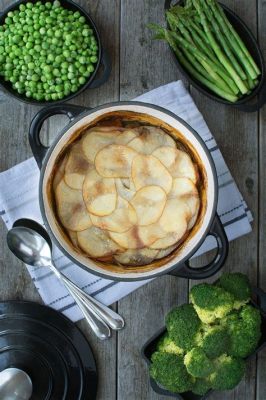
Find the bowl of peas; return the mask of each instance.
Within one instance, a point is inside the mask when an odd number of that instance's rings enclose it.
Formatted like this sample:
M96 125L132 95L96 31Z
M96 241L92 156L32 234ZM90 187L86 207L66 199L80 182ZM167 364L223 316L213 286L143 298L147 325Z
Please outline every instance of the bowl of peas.
M95 88L103 84L109 78L111 67L108 55L103 51L98 31L91 17L82 7L70 0L33 0L29 1L21 0L12 5L0 15L0 84L7 93L21 101L32 104L44 105L59 103L69 100L88 88Z

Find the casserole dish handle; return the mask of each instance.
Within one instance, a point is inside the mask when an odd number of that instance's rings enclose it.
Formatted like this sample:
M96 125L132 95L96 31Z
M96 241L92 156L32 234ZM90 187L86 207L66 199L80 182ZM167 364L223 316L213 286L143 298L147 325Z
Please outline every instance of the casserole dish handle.
M44 108L37 113L33 119L30 126L29 133L29 141L32 152L37 163L39 168L41 169L44 159L49 147L43 145L40 139L40 134L42 126L46 119L52 116L59 114L63 114L68 116L71 121L80 114L89 108L81 106L67 104L63 105L54 105Z
M223 266L227 258L229 245L227 237L224 228L218 215L216 214L208 235L212 236L216 239L217 245L217 251L215 257L211 262L204 266L197 268L192 268L190 265L189 260L185 261L182 266L178 265L177 269L170 272L171 276L172 275L189 279L205 279L217 273Z

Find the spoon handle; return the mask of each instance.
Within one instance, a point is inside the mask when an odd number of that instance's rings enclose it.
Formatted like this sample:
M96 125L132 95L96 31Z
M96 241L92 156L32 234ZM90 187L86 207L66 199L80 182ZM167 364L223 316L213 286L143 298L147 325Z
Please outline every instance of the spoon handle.
M105 340L111 337L111 332L109 328L105 322L91 309L89 308L87 304L84 304L84 303L76 291L66 282L64 282L64 283L72 297L73 297L75 301L79 307L85 318L87 322L93 331L100 340Z
M60 275L60 279L61 279L74 290L79 297L85 306L86 305L107 323L112 329L116 330L120 330L125 326L124 320L121 316L111 309L98 301L89 295L81 289L79 287L58 271L54 265L50 266L56 270L56 276Z

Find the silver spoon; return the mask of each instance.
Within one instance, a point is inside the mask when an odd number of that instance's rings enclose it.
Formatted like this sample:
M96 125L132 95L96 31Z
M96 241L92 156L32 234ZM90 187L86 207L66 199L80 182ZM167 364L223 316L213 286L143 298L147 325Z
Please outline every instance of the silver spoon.
M5 400L29 400L32 394L32 382L29 376L23 371L19 369L15 368L8 368L0 372L0 399Z
M122 317L90 296L57 270L52 261L52 254L51 249L46 239L38 232L30 228L21 226L18 226L11 229L7 235L7 242L10 249L17 257L27 264L40 267L41 266L46 266L50 268L60 280L64 282L69 291L81 309L86 319L99 338L104 339L108 338L111 334L107 324L113 329L118 330L124 328L124 321ZM47 232L41 227L44 231L47 236ZM93 319L91 313L95 317Z

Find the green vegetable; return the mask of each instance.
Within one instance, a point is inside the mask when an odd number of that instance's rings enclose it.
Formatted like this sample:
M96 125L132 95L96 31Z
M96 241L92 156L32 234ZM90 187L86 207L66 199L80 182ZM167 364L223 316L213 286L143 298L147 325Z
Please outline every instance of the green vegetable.
M211 388L211 387L210 383L208 379L204 379L198 378L200 379L196 379L196 380L191 390L192 390L193 393L201 396L205 395Z
M192 302L198 315L202 322L207 323L213 323L216 319L220 319L226 316L229 312L233 310L234 300L233 296L222 288L218 287L205 283L194 286L191 290L190 297Z
M203 349L205 353L210 359L214 359L227 352L230 342L230 338L227 330L225 327L217 325L204 325L204 326L197 338L197 345Z
M171 310L166 317L166 326L170 337L176 345L182 349L189 350L194 347L195 338L199 330L201 323L195 310L191 304L184 304Z
M230 357L232 356L222 355L215 361L215 365L216 371L209 377L210 384L213 389L220 390L229 390L234 388L240 382L244 375L245 371L245 362L241 359Z
M235 309L238 309L246 303L250 301L251 295L251 288L248 277L244 274L238 273L228 274L230 273L224 273L220 278L217 284L225 290L233 295L235 299L234 306Z
M258 345L259 340L261 336L261 318L259 310L249 305L245 305L239 313L236 312L228 316L225 323L228 329L229 334L230 338L230 345L227 351L227 353L233 356L238 357L244 358L251 354L255 350Z
M187 372L186 368L183 362L183 358L177 355L164 352L155 352L152 356L151 360L152 362L150 368L150 376L154 379L166 389L172 392L177 393L182 393L188 391L192 388L194 380Z
M208 376L213 372L214 368L212 362L208 358L204 351L201 348L197 347L199 348L194 348L187 353L184 358L184 363L186 367L189 374L197 378L204 378Z
M258 67L241 39L228 20L223 10L216 0L186 0L184 7L178 6L171 7L166 13L169 30L151 24L148 26L156 31L155 38L166 40L175 53L177 58L190 75L213 92L230 102L235 102L245 95L250 93L258 84L258 77L261 73Z
M58 0L51 2L22 3L16 10L9 12L0 30L0 74L7 81L11 82L13 89L29 98L48 101L62 99L69 94L77 91L81 85L84 85L94 70L94 65L98 60L98 50L97 41L93 34L93 31L87 23L86 19L78 12L63 8Z
M172 354L182 355L184 352L184 350L177 346L170 338L168 333L166 333L160 340L157 345L157 351L161 352L174 353Z

